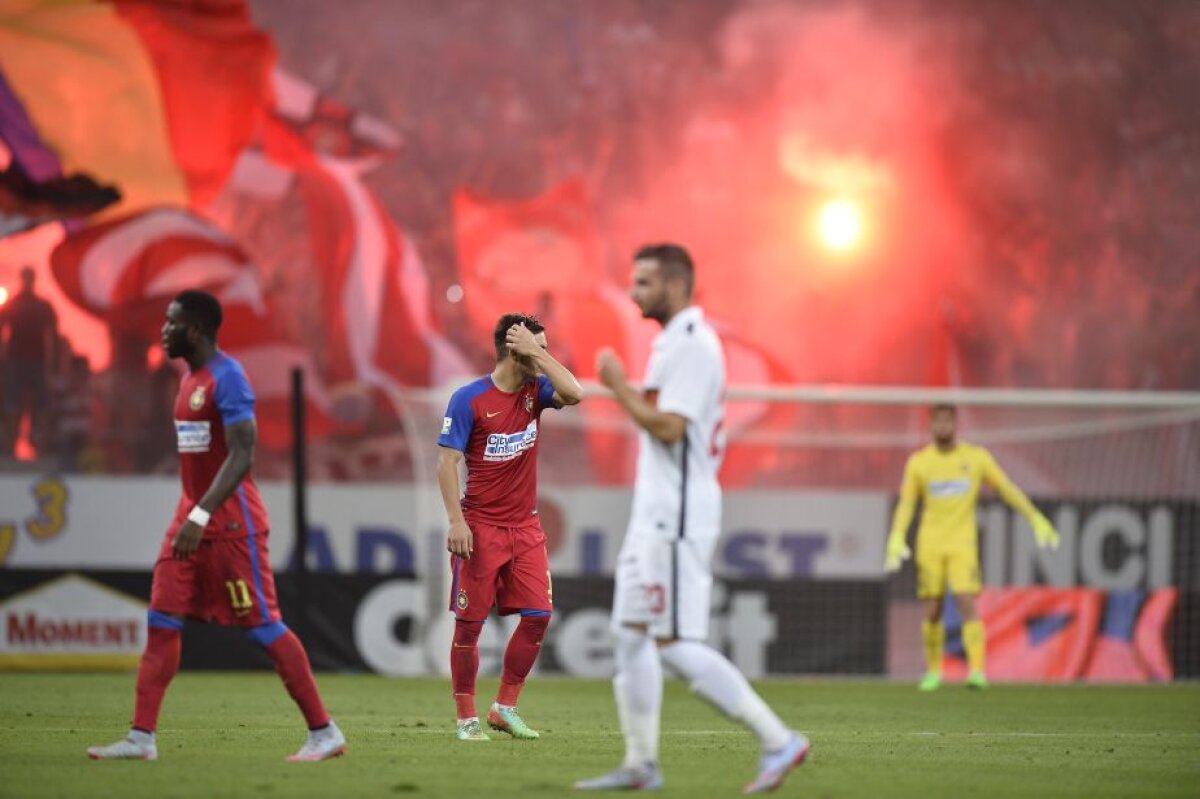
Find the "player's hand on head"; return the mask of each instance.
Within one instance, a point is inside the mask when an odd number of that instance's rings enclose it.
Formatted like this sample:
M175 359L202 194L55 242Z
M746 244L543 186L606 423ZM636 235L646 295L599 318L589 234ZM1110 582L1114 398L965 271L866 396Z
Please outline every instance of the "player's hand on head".
M544 350L536 340L535 334L522 324L514 324L506 331L506 343L510 351L520 356L534 357Z
M173 557L178 560L186 560L195 552L201 541L204 529L191 520L185 520L176 533L172 541L172 549Z
M625 367L620 358L612 348L605 347L599 350L596 357L596 372L599 380L607 387L611 389L625 381L626 377Z
M473 534L465 521L458 521L450 524L447 540L447 549L450 553L469 560L473 552Z

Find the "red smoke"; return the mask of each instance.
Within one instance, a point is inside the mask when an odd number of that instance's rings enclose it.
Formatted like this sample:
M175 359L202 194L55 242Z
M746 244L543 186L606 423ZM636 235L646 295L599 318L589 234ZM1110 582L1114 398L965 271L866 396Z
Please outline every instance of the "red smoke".
M619 236L628 247L644 239L675 238L691 247L698 261L703 304L782 358L800 381L925 382L931 370L932 345L941 334L943 299L958 270L973 261L975 244L944 178L937 140L947 93L958 89L942 80L948 71L923 56L920 34L898 35L896 21L874 18L855 6L809 9L781 3L755 6L729 18L718 38L725 90L701 99L685 121L679 157L662 165L647 196L620 208ZM822 203L840 196L853 200L866 211L866 244L860 251L834 255L814 235L812 218Z

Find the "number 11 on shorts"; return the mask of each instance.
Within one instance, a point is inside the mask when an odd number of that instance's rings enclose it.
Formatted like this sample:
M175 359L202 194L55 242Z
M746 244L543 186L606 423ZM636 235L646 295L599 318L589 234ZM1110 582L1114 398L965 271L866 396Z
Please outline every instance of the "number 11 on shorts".
M231 607L241 615L248 611L253 605L248 587L244 580L240 579L234 581L224 581L229 592L231 601Z

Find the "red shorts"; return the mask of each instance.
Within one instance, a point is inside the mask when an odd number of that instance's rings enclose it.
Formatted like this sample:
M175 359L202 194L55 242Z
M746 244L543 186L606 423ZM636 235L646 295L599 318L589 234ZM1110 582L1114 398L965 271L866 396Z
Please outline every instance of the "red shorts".
M494 525L485 522L468 520L473 536L474 547L472 557L467 559L452 555L450 560L452 579L449 609L460 619L471 621L484 621L493 606L501 616L524 610L552 611L552 588L544 533L536 517L533 522L519 527Z
M196 552L186 560L172 559L171 534L165 538L153 571L150 608L163 613L185 616L202 621L249 628L281 621L267 547L267 535L263 533L250 537L203 539Z

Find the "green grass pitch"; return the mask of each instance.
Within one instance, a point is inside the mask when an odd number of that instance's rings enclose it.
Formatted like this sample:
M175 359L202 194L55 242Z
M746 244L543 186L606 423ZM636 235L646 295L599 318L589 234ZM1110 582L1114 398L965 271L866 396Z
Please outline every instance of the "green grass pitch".
M271 673L182 673L172 686L162 710L158 762L90 762L84 748L120 738L131 715L133 675L0 674L0 797L302 797L479 796L538 797L569 796L572 780L596 775L616 765L623 751L608 682L534 677L521 703L523 716L544 734L539 742L514 741L497 733L491 743L461 744L452 737L453 708L448 680L321 675L319 681L328 705L350 740L348 756L316 765L284 762L303 740L299 714ZM759 686L765 698L793 725L809 734L814 746L810 760L793 774L778 795L825 797L1196 797L1200 791L1200 684L1147 687L1047 687L997 686L978 694L950 684L934 695L921 695L909 684L842 680L773 680ZM668 797L736 796L753 771L758 753L754 739L691 695L679 681L668 682L666 695L661 756ZM494 678L480 682L481 710L496 688Z

